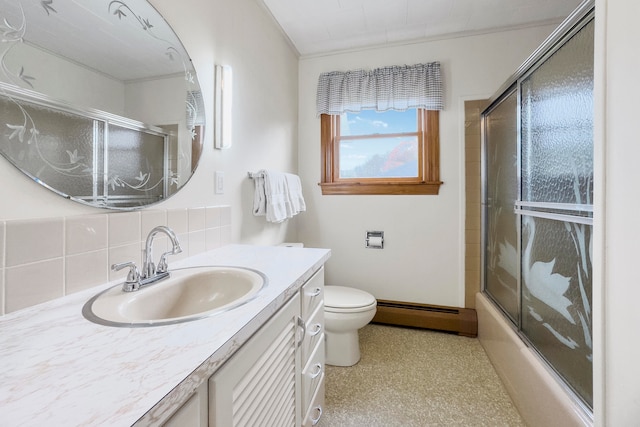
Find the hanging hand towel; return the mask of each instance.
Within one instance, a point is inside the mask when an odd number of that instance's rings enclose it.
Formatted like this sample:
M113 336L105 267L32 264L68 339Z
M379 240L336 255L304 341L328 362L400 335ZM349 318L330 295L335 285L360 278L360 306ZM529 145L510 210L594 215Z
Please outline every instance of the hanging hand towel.
M265 215L268 222L278 223L284 221L290 217L288 213L291 209L288 194L285 175L284 173L261 170L256 178L254 201L254 215L259 216Z
M262 170L257 173L253 176L254 184L254 195L253 212L254 216L266 216L266 202L265 183L265 179L266 171Z
M285 176L288 192L289 205L291 209L289 216L291 217L303 211L306 211L306 206L302 192L301 180L298 175L286 173Z

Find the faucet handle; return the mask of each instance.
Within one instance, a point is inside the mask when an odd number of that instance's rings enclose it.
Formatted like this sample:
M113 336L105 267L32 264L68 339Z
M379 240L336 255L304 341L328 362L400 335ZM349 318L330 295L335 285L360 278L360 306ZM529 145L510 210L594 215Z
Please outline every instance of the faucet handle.
M156 272L159 273L163 273L167 271L168 269L168 264L166 259L168 255L172 255L174 251L167 251L169 252L164 252L161 256L157 266L156 268Z
M122 263L114 264L111 266L111 270L118 271L124 268L128 267L129 269L126 280L123 285L123 291L127 292L134 291L139 289L140 283L140 273L137 266L134 262L126 262Z
M156 267L156 272L158 273L162 273L167 272L168 269L167 256L171 255L175 255L181 253L182 251L181 247L179 245L175 246L172 250L165 252L161 255L160 259Z

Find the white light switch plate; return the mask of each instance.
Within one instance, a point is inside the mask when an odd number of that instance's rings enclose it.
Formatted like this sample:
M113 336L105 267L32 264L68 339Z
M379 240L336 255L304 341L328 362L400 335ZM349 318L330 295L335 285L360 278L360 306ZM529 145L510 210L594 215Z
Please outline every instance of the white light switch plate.
M224 172L218 171L216 171L214 175L215 175L214 180L214 188L215 194L224 194Z

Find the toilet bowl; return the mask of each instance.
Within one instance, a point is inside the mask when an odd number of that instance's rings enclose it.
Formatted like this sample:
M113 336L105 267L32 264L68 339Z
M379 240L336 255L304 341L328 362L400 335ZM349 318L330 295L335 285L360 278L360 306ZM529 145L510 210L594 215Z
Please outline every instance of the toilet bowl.
M358 330L368 324L373 318L376 312L377 301L372 295L364 291L352 288L340 286L326 286L324 297L325 333L326 341L326 364L337 366L353 366L360 360L360 351Z

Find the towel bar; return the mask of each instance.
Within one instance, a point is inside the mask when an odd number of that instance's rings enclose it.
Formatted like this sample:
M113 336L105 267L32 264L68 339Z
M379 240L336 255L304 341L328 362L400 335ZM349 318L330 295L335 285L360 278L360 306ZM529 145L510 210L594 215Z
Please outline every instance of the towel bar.
M262 172L255 172L257 173L248 172L248 175L249 179L255 179L253 178L263 177L264 175L264 173Z

